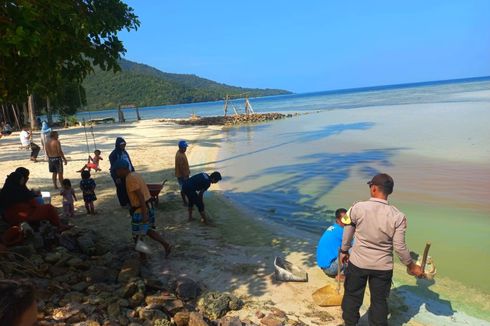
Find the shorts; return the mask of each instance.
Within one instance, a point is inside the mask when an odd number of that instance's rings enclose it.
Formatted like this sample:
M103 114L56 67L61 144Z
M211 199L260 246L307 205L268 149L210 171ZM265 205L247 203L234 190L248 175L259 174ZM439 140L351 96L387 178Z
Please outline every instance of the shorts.
M49 166L49 172L54 173L63 173L63 162L61 157L50 157L48 158Z
M97 169L98 167L98 165L94 163L88 163L87 162L86 167L92 169Z
M154 227L155 221L155 212L153 207L149 207L148 210L148 220L147 222L143 222L143 218L141 213L141 209L137 209L136 211L132 213L131 220L132 232L133 236L144 235L146 235L150 229Z
M321 268L326 275L332 277L336 276L338 273L338 261L336 258L335 261L334 259L330 265L331 266ZM345 269L345 264L342 264L340 269L341 273L343 273Z

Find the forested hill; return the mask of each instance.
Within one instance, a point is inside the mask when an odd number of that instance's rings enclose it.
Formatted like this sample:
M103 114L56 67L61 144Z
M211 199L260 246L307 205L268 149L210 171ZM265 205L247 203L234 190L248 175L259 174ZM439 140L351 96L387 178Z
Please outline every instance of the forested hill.
M219 83L193 75L166 73L144 64L140 64L122 59L120 63L122 71L116 73L97 70L86 78L83 84L86 91L88 109L116 108L120 105L129 104L140 106L151 106L219 100L224 98L226 94L231 95L246 93L251 97L284 94L291 93L285 90L271 89L256 89L237 87Z

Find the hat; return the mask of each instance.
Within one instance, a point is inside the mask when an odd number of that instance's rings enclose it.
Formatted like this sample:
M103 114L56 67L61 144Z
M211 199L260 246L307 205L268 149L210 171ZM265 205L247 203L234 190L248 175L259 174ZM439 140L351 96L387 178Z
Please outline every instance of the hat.
M122 169L129 169L129 162L125 161L127 160L118 159L112 166L113 170Z
M188 145L186 141L185 140L181 140L180 142L179 140L178 147L180 148L184 148L188 147Z
M392 177L387 174L383 173L375 176L369 181L366 183L369 185L375 185L383 187L383 191L384 190L386 194L391 194L393 190L394 184Z

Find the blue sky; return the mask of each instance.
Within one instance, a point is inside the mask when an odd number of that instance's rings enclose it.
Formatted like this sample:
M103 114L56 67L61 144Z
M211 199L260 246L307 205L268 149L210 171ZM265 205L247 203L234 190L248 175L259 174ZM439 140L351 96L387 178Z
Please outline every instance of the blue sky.
M141 22L141 27L136 31L119 33L127 50L125 58L150 65L167 72L194 74L220 82L245 87L280 88L298 92L306 92L359 87L490 75L490 1L457 0L405 1L286 1L265 0L231 1L196 0L162 1L132 1L125 1L133 7Z

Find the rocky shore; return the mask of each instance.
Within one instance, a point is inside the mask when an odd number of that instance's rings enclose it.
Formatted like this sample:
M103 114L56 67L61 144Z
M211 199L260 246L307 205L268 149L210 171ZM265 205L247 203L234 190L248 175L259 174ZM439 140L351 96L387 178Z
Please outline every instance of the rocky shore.
M244 124L264 122L292 117L297 114L266 113L255 113L253 114L241 114L226 116L202 117L197 117L195 116L188 119L163 119L159 122L172 122L181 125L217 125L228 126Z
M0 278L29 278L38 290L39 325L76 325L80 326L117 325L199 326L212 325L232 326L257 325L251 321L225 315L232 310L240 310L244 305L243 301L232 294L206 290L204 285L189 278L175 275L155 276L146 264L141 263L137 253L131 248L122 246L118 248L111 247L101 236L92 230L77 227L58 235L51 226L46 224L41 226L39 232L27 232L24 244L4 249L0 254ZM261 320L261 324L271 326L286 325L287 317L283 311L275 308L270 311L256 311L256 317ZM292 325L302 325L296 321L287 324Z

